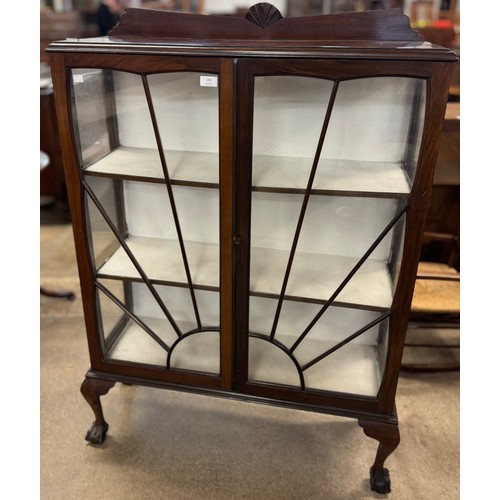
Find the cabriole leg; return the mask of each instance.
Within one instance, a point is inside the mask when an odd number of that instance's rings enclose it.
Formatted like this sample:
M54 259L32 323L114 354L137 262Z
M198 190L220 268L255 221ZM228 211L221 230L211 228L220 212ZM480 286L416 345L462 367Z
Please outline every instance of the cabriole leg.
M107 394L110 389L115 385L115 381L109 381L86 377L81 386L81 392L85 399L91 407L95 415L95 420L86 435L85 439L93 444L101 444L104 442L108 428L108 425L104 419L102 408L100 400L100 396Z
M384 467L384 463L387 458L397 447L400 441L399 429L397 424L388 424L369 421L359 420L359 425L363 428L364 432L367 436L379 441L379 444L375 460L370 470L370 484L373 491L380 493L389 493L391 490L391 484L388 470Z

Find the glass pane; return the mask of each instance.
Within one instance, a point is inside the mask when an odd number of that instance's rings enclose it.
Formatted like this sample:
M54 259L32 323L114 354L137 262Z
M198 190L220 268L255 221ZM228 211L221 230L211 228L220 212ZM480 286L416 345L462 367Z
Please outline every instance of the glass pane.
M402 169L412 182L423 128L425 105L425 81L420 79L385 77L344 81L340 83L332 115L322 151L322 160L330 159L355 161L366 175L359 175L364 181L366 190L397 191L401 179L398 170ZM320 186L323 176L328 176L328 170L320 167L315 182Z
M310 78L285 76L255 77L254 111L254 156L259 156L313 158L316 148L332 87L332 81Z
M111 227L115 227L121 236L126 234L123 224L123 220L120 216L121 211L119 203L121 190L121 181L105 178L95 178L89 177L87 181L90 191L98 200L101 205L104 212L109 220L107 220L91 197L86 192L85 199L86 203L87 221L89 229L89 239L91 243L91 249L93 261L95 269L99 269L109 257L112 254L119 248L120 244Z
M376 396L384 370L387 347L387 320L377 323L381 316L380 312L331 306L322 315L305 336L301 340L301 336L321 310L321 305L305 302L284 300L274 340L270 342L269 334L275 314L278 300L258 297L250 297L250 335L260 334L262 338L256 339L250 337L249 348L249 380L300 387L299 365L303 372L305 388L330 391L355 393L371 396ZM372 323L376 324L323 358L314 362L344 341ZM277 348L274 344L278 344L285 348ZM310 367L306 366L314 361Z
M249 380L310 389L376 396L384 371L387 352L388 320L400 266L405 217L404 212L415 170L421 138L425 105L425 86L422 80L403 78L373 78L339 82L301 77L266 76L256 78L255 93L252 185L249 328Z
M72 89L73 105L73 123L82 166L91 172L102 175L118 174L161 181L164 176L157 140L142 78L138 75L119 71L87 69L73 69ZM211 184L216 187L218 183L219 168L218 153L218 87L205 87L203 78L211 76L216 79L216 75L185 72L148 75L147 84L152 101L163 153L171 181Z
M100 329L104 345L109 342L115 333L120 331L120 330L127 321L127 317L121 309L101 291L98 291L98 297L97 302L100 315ZM123 282L106 280L105 285L107 288L121 303L126 304L128 301L128 291L126 291L126 286Z
M305 387L313 389L371 396L377 396L385 365L387 320L370 329L355 340L347 343L330 354L304 370ZM296 355L306 359L312 357L315 351L321 350L328 352L329 341L310 340L307 344L301 345L302 351Z
M215 374L219 373L220 326L219 313L219 230L218 88L204 86L209 75L186 72L149 75L144 79L139 75L119 71L75 69L72 77L73 119L77 145L84 174L90 249L100 286L97 299L103 313L101 331L103 349L108 359Z
M413 180L422 133L426 91L425 82L419 79L386 77L343 81L339 83L332 114L329 121L318 167L314 180L314 189L328 191L389 193L395 195L408 195L410 188L409 181ZM281 76L256 77L255 94L253 184L256 189L275 188L305 189L306 187L333 85L332 81L301 77Z
M398 200L382 198L365 198L326 196L311 196L307 206L291 267L286 295L295 298L319 301L327 300L395 216L399 205ZM299 218L303 197L295 194L267 193L254 192L252 199L252 224L251 237L252 245L250 291L257 294L279 294L282 287ZM372 298L374 291L358 274L355 278L360 294L343 299L352 304L390 307L392 300L392 289L386 264L392 254L392 239L384 238L370 254L370 262L365 265L364 279L370 279L371 286L378 286L380 297Z
M162 139L165 149L184 152L192 151L210 153L214 154L218 153L219 138L218 107L218 86L205 86L203 77L211 75L215 82L218 76L191 72L189 73L161 73L148 76L148 81ZM136 137L137 129L130 132L132 137ZM215 166L219 166L217 160Z
M109 121L113 114L113 99L112 95L113 87L113 80L112 71L99 69L86 69L76 68L72 70L72 99L73 105L72 109L73 127L81 164L87 165L107 155L113 147L110 134Z
M173 319L168 319L146 285L139 282L126 282L102 279L98 282L106 290L99 292L100 305L103 311L102 322L103 335L106 340L105 349L107 359L133 362L165 368L169 366L173 368L219 374L219 338L220 322L218 312L218 294L213 292L200 291L198 303L206 330L193 334L198 330L188 289L155 285L155 289ZM123 312L117 304L117 299L129 314ZM117 294L116 290L121 285L124 289L121 294ZM115 299L109 297L110 292Z

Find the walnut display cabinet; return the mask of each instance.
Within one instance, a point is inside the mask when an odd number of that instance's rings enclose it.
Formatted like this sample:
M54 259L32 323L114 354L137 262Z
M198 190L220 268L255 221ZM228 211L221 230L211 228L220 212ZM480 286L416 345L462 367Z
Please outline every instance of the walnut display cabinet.
M370 473L372 489L385 494L391 488L385 461L399 443L395 397L423 229L455 55L447 49L431 45L410 29L407 17L398 9L286 19L270 4L257 4L243 17L209 16L128 9L107 37L55 42L49 47L90 354L90 368L80 389L96 416L86 440L102 444L108 430L100 400L116 382L160 387L356 418L366 434L380 443Z

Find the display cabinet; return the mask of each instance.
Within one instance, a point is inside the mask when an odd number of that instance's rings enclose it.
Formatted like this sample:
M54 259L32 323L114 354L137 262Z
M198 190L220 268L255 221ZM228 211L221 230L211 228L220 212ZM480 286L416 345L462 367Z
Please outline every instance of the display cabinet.
M108 428L100 400L116 382L176 389L356 418L366 434L380 443L370 475L372 489L382 493L391 491L385 461L399 443L395 396L424 223L455 54L430 44L409 28L408 18L396 9L350 14L285 19L270 4L257 4L243 17L205 16L129 9L108 37L56 42L49 46L91 362L81 389L96 417L85 439L95 444L103 443Z

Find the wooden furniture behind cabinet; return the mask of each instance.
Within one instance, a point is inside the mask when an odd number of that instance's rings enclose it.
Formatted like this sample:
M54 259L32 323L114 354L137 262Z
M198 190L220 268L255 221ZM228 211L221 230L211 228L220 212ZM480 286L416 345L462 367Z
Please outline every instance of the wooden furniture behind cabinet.
M448 49L432 46L409 28L408 19L398 10L284 19L270 4L257 4L243 17L206 16L128 9L109 37L53 43L50 51L78 260L91 363L81 389L96 416L86 439L101 444L108 429L99 400L117 381L182 390L357 418L367 435L380 442L371 473L371 488L383 494L391 489L385 461L399 443L395 397L426 208L428 203L454 56Z

